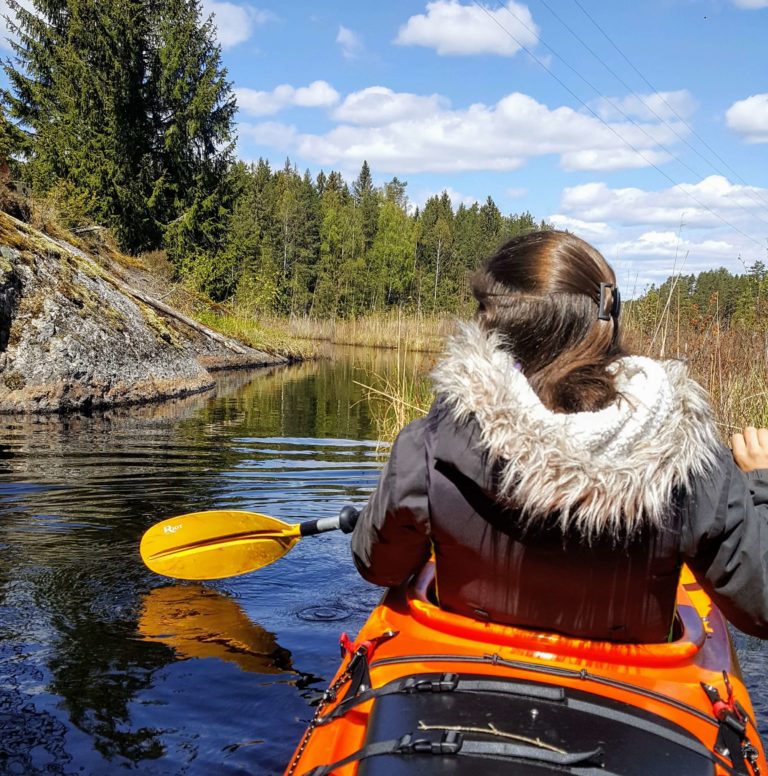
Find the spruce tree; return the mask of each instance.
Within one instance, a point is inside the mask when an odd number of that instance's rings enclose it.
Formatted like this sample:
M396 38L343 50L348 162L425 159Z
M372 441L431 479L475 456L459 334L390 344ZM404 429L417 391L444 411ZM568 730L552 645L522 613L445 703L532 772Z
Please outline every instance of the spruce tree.
M224 241L224 224L231 205L232 192L226 172L232 160L233 142L233 123L236 106L231 84L222 65L220 48L216 42L212 19L202 22L200 0L166 0L154 2L148 4L155 9L154 28L157 41L153 54L150 99L155 143L153 158L157 164L150 202L165 230L165 242L171 259L180 269L188 271L190 262L213 262Z
M451 292L456 290L450 274L454 232L454 218L451 201L449 196L445 190L440 196L434 196L428 199L422 212L420 218L422 228L418 253L419 260L431 282L431 306L433 310L447 309L454 310L456 299Z
M87 204L88 216L114 230L122 247L130 251L158 247L164 239L176 266L183 270L201 261L212 263L222 244L222 226L229 208L227 169L231 160L234 98L221 62L211 22L202 22L199 0L33 0L33 11L26 10L15 0L7 0L15 19L14 60L4 63L10 87L2 94L12 117L27 132L23 151L28 177L36 194L58 197L62 194Z
M12 88L4 94L13 115L27 130L26 169L35 194L87 203L86 215L114 229L121 243L132 249L148 242L144 232L152 227L152 219L147 214L141 182L146 178L146 155L149 145L149 128L143 111L144 53L147 28L142 11L144 0L69 0L65 3L37 0L34 14L12 0L11 7L16 16L14 49L16 62L4 65Z
M355 203L360 210L362 218L362 225L365 241L364 247L366 252L370 249L374 239L378 222L379 200L373 185L373 180L368 163L364 160L358 177L353 184L353 195Z

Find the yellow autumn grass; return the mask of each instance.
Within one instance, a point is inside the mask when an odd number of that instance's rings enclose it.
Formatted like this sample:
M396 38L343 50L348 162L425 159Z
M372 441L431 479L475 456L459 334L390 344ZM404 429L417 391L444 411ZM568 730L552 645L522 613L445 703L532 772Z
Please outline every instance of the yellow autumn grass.
M667 322L650 334L645 334L629 320L624 327L625 344L631 352L660 359L679 358L687 363L691 376L708 391L722 439L727 442L731 434L749 425L768 428L768 332L737 329L725 330L715 323L701 331L692 328L680 329ZM432 365L422 362L409 368L407 355L410 350L407 340L402 342L398 350L397 368L385 374L370 373L364 382L380 439L391 442L401 428L416 417L425 414L434 398L428 373Z

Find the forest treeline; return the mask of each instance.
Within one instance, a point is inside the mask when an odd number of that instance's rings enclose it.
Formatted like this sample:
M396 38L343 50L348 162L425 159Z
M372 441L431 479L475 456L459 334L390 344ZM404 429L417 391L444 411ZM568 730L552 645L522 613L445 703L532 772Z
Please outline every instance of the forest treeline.
M460 206L455 210L447 192L429 198L421 209L409 209L405 183L396 178L376 188L366 162L350 187L338 172L301 175L289 162L274 172L264 160L253 165L235 164L232 174L237 194L224 246L210 264L198 263L199 282L215 299L233 296L238 305L253 309L319 317L350 316L398 307L417 312L463 311L471 298L469 279L479 264L501 242L513 235L541 227L530 214L504 216L490 196L482 205Z
M674 328L687 332L706 333L716 326L720 329L768 330L768 269L763 262L759 261L746 267L744 274L733 274L724 267L696 274L671 276L659 286L652 286L641 296L628 304L628 316L633 324L645 335L655 336L661 327Z
M506 237L539 226L530 214L504 216L490 197L484 204L454 208L447 193L431 197L420 209L408 205L406 183L395 178L378 187L366 162L355 180L346 182L338 171L302 174L289 162L275 170L264 160L249 165L234 159L236 103L210 19L204 18L199 0L33 0L31 7L9 0L13 55L4 66L8 81L0 117L0 159L9 161L11 179L23 182L35 201L56 212L60 225L76 229L96 224L108 228L123 251L135 253L164 249L177 275L215 300L231 300L248 313L308 314L319 317L348 316L399 306L421 312L458 311L468 302L468 279L478 262Z

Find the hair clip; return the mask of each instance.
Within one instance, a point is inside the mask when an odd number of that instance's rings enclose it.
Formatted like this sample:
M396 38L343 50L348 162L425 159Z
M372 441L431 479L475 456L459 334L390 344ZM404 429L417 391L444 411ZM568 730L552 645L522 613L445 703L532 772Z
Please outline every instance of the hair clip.
M617 285L613 283L606 283L600 282L600 293L598 315L598 320L603 320L618 319L621 307L621 299L619 290ZM609 287L612 291L612 304L610 310L606 311L606 304L605 291Z

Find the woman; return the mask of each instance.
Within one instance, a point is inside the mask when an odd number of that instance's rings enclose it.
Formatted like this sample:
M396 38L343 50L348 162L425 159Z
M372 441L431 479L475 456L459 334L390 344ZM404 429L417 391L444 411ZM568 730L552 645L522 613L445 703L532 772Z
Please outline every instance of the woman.
M626 354L619 337L619 296L613 271L598 251L572 234L547 230L512 239L477 273L472 286L479 308L473 322L460 326L434 374L437 398L427 417L411 423L399 434L377 488L362 514L353 536L353 556L362 575L373 583L391 587L405 582L435 552L438 602L445 609L476 618L589 638L626 642L660 642L670 638L680 566L685 561L728 619L743 631L768 639L768 473L742 473L718 438L706 396L679 361L660 362ZM745 470L768 468L768 431L749 429L734 440L734 452Z

